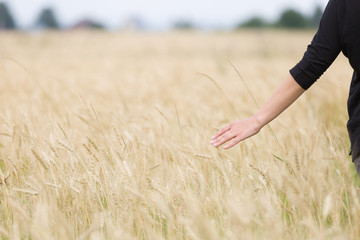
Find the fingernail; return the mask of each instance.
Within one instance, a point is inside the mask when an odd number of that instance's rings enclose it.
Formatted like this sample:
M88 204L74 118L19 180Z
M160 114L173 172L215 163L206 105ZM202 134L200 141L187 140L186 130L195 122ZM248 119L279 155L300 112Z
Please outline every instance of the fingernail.
M215 137L214 135L211 139L213 140Z

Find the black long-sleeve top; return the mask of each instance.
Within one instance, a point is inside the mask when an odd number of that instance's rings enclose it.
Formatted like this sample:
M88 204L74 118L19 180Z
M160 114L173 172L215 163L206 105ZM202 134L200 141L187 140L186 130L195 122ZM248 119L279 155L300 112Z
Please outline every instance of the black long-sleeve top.
M321 20L319 28L317 32L302 59L295 67L290 70L290 73L300 86L306 90L323 74L341 52L347 57L354 71L352 79L348 101L348 107L349 119L347 126L351 143L351 147L353 159L360 155L360 0L330 0L325 10Z

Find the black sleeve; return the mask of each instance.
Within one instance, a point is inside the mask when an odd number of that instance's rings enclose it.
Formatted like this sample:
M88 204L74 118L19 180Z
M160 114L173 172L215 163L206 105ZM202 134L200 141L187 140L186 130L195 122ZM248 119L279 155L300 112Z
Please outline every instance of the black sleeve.
M319 28L311 43L308 47L302 59L295 67L289 71L292 76L303 89L308 89L328 68L333 62L339 54L341 50L341 47L338 21L337 6L336 0L330 0L325 10L321 20Z

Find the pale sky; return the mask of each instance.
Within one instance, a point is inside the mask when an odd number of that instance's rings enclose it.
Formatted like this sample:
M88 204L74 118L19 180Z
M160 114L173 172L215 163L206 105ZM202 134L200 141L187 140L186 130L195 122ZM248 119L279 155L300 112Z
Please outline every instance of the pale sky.
M292 7L300 11L305 14L311 14L317 4L324 8L329 0L183 0L179 1L159 0L73 0L2 0L8 4L12 12L15 16L18 24L24 27L31 25L35 20L40 10L46 6L50 6L54 8L59 19L64 26L71 25L76 21L85 17L90 17L100 21L106 25L113 28L120 27L124 20L133 17L141 17L150 27L159 28L165 28L175 21L185 19L202 26L221 27L232 27L236 24L247 19L252 16L257 15L269 20L273 20L277 18L280 12L286 8Z

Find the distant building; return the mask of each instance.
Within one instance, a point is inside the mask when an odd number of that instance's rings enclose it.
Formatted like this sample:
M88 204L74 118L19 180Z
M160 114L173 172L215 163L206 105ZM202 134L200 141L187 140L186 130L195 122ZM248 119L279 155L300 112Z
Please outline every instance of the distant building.
M73 25L70 29L73 30L90 29L104 29L104 26L101 24L97 22L93 21L89 19L84 19L80 21Z

